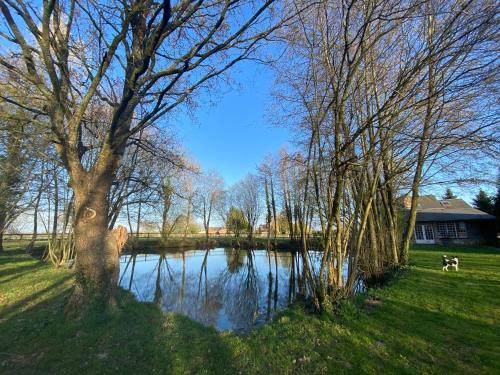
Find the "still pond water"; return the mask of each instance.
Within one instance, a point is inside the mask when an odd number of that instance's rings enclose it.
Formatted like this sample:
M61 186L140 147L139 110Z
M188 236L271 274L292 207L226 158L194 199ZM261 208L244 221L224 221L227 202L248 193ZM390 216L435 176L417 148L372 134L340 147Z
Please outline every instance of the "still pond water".
M269 252L265 250L242 250L218 248L209 250L201 250L181 251L173 253L157 254L125 255L120 258L120 285L134 294L139 301L157 302L164 311L183 314L205 325L213 326L220 330L230 330L245 332L270 320L277 311L286 307L295 300L298 290L297 275L301 274L302 269L299 254L290 252ZM318 262L320 253L311 253L313 264Z

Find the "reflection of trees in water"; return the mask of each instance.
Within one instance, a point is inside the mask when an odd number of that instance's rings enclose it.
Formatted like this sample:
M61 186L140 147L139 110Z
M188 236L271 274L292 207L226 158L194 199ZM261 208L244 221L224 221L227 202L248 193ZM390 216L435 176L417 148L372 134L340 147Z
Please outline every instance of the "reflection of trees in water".
M230 273L232 273L236 272L243 266L245 262L245 258L247 255L245 251L240 251L236 249L232 248L225 248L224 251L226 258L227 268Z
M295 275L297 282L297 293L303 297L307 297L311 296L314 289L314 285L318 280L319 276L317 273L321 259L318 251L308 251L306 254L298 252L294 253ZM306 265L304 268L304 264Z
M295 263L296 257L295 253L291 253L291 256L289 257L290 261L289 268L289 285L288 292L288 304L290 304L294 301L296 294L296 274Z
M284 269L289 270L292 261L293 255L295 253L288 251L273 251L271 252L273 257L276 257L279 266Z
M300 281L302 269L300 266L300 260L298 252L287 252L283 251L279 252L275 251L267 251L268 267L268 288L267 311L266 317L270 318L271 311L279 308L278 304L279 300L278 295L280 289L279 286L279 281L280 269L284 271L288 276L281 292L286 293L286 301L288 305L294 302L297 294L298 284ZM271 308L271 302L273 302L272 309Z
M167 311L172 311L186 315L206 325L216 325L219 311L222 306L221 300L222 294L217 285L211 284L208 279L207 264L209 254L209 250L206 250L202 264L199 273L186 274L186 258L182 257L182 269L179 271L173 271L168 265L168 259L164 258L165 270L167 271L162 278L159 287L161 289L163 298L158 302L163 309Z
M168 261L166 254L160 254L158 261L153 271L156 272L154 300L153 301L161 305L163 301L163 296L164 292L162 288L163 285L172 283L176 283L176 279ZM183 289L181 285L178 292L181 296ZM182 297L180 300L182 301Z
M222 300L223 296L223 293L219 285L210 282L208 278L207 266L210 250L206 250L199 274L198 281L197 295L195 303L199 308L196 310L197 316L197 320L205 324L216 325L219 312L223 306Z
M278 294L278 284L279 280L278 265L278 255L277 251L274 251L275 271L275 276L274 295L274 310L278 309L277 308Z
M259 294L260 288L258 274L255 265L255 256L253 250L245 250L244 265L236 268L228 264L226 269L220 273L215 282L222 291L225 304L225 311L227 318L236 329L247 329L251 327L259 312ZM234 250L238 252L244 252L241 250Z
M137 255L133 254L128 257L127 261L126 266L119 280L119 285L122 285L122 281L127 272L128 269L131 265L130 280L129 278L128 288L126 288L130 291L132 287L133 280Z
M271 311L277 309L278 295L278 283L279 279L278 266L278 253L274 250L274 256L271 256L271 250L266 252L268 263L268 289L267 302L266 317L266 321L269 321L271 317ZM271 310L271 302L274 301L273 308ZM273 273L273 266L274 268L274 276ZM274 289L272 288L274 284Z
M266 317L266 321L270 320L271 307L272 291L273 280L273 276L271 268L271 260L270 253L271 252L267 251L268 269L268 275L267 279L268 283L267 302Z
M226 266L215 274L213 267L209 269L210 249L204 252L200 267L193 271L188 254L180 253L174 258L166 254L160 254L155 262L150 262L151 266L145 275L141 270L141 277L135 281L134 275L136 255L125 260L126 264L120 280L121 285L130 289L133 283L134 292L140 298L158 303L166 311L172 311L186 315L204 324L218 326L230 326L235 329L246 330L252 327L257 318L259 322L271 319L275 310L294 301L298 290L298 277L302 271L298 254L281 252L265 251L266 258L259 258L257 270L256 253L251 250L224 249L223 253L218 252L214 256L222 256ZM131 278L126 278L125 273Z
M157 270L156 275L155 289L154 300L155 303L160 303L161 299L162 299L161 282L161 274L162 264L165 258L163 254L159 257L158 263L155 268Z

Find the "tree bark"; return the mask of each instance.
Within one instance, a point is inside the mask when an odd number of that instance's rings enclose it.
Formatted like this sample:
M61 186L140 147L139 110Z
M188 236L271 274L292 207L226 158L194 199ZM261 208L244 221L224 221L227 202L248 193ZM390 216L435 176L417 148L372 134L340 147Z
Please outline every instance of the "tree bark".
M75 288L68 305L68 309L76 309L93 305L107 306L115 304L119 272L119 253L115 241L108 236L108 207L107 194L111 185L112 177L109 175L94 179L87 185L73 187L75 194L75 210L76 214L74 227L76 263L76 279Z

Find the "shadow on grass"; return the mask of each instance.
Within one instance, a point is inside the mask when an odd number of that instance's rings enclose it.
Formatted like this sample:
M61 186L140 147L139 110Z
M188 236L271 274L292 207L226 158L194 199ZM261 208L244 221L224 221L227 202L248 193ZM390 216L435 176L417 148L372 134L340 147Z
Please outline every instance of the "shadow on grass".
M51 274L40 273L35 279L45 278L42 289L31 293L29 289L10 290L11 300L1 309L0 330L0 374L79 374L100 374L123 373L127 374L176 373L182 374L215 373L225 374L231 368L233 355L219 333L212 328L203 327L187 318L171 314L166 315L154 304L137 302L129 292L120 291L120 308L106 312L92 312L83 318L76 320L64 315L64 306L71 289L68 280L73 275L66 270L55 270L47 267ZM29 270L46 267L43 263L36 261L28 267L20 266L10 273L11 282L5 285L9 288L15 288L13 278L18 276L21 281ZM23 262L24 255L18 259Z
M60 287L68 280L73 276L69 274L66 276L44 288L26 297L19 300L15 303L8 306L2 310L3 319L9 318L16 315L20 311L27 305L34 300L41 299L45 300L43 296L52 291Z
M90 314L83 319L73 320L63 314L65 300L70 289L62 279L68 277L68 271L48 269L36 275L36 279L45 278L44 288L31 295L21 290L6 307L10 313L0 323L0 373L5 374L153 374L298 374L363 373L374 374L469 373L498 373L500 345L498 331L498 310L500 296L496 293L499 277L491 263L496 261L497 249L454 250L464 262L463 269L457 273L441 271L439 264L442 248L412 251L417 263L409 274L390 287L372 292L382 300L381 305L368 312L353 311L340 318L329 316L311 316L293 308L284 313L274 322L242 337L218 332L179 315L163 314L156 305L136 302L130 293L123 291L120 298L121 307L111 312ZM17 282L29 282L23 257L19 257L22 276L7 285L12 289Z
M202 327L186 318L172 315L166 318L162 312L154 305L135 302L131 297L123 297L129 300L117 311L92 315L83 319L69 320L63 313L66 291L44 302L16 315L0 324L0 372L4 374L42 373L73 374L81 373L90 374L141 374L162 373L197 374L201 373L222 374L231 368L232 358L230 351L220 339L219 334L213 330Z
M2 266L6 265L9 266L15 263L17 267L17 265L25 263L32 263L33 259L32 257L29 257L27 253L23 251L17 251L9 250L2 253L0 253L0 265Z
M17 261L15 267L10 267L7 269L3 269L3 266L7 263L0 263L2 267L2 269L0 269L0 278L3 282L7 282L7 280L3 279L4 277L8 276L13 275L17 276L26 272L29 272L34 270L40 268L40 264L36 263L35 263L30 259L31 260L24 262L29 264L19 266ZM13 263L15 262L11 262L11 264Z

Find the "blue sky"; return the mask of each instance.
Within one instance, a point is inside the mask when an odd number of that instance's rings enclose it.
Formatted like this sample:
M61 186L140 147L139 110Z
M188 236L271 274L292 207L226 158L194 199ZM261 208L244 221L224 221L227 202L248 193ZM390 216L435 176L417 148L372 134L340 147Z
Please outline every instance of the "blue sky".
M217 170L225 180L226 184L230 185L236 182L250 172L255 172L256 166L262 162L264 157L270 153L275 153L290 140L291 133L288 129L271 125L267 119L271 102L270 90L273 82L273 74L265 67L256 63L247 61L242 63L231 72L231 77L234 81L234 85L221 87L214 97L217 103L210 105L205 105L209 97L205 93L199 97L199 105L194 112L194 119L184 113L177 117L174 129L185 150L205 170Z
M250 172L255 172L257 167L268 153L276 154L282 146L293 144L292 133L288 128L273 126L268 119L271 112L271 89L274 78L273 73L266 67L257 63L246 61L237 66L231 73L234 84L221 87L211 98L214 103L208 104L210 97L206 94L200 94L198 105L190 117L184 112L176 116L174 130L185 151L205 170L216 170L221 174L228 186L233 184ZM440 198L449 186L458 197L471 202L481 187L493 195L496 190L495 186L461 186L454 184L444 185L423 186L421 194L434 194Z
M283 145L293 148L292 132L287 128L273 126L268 119L271 112L271 89L274 78L273 73L266 67L257 63L248 61L240 64L231 73L234 84L221 87L211 98L214 103L208 104L210 97L206 94L200 94L198 105L190 117L183 112L177 116L174 123L174 130L185 151L205 170L216 170L221 174L228 186L233 184L251 172L255 172L257 167L268 153L276 154ZM434 194L440 198L449 186L458 197L471 202L481 187L493 195L496 191L496 186L461 186L454 184L422 187L422 194Z

